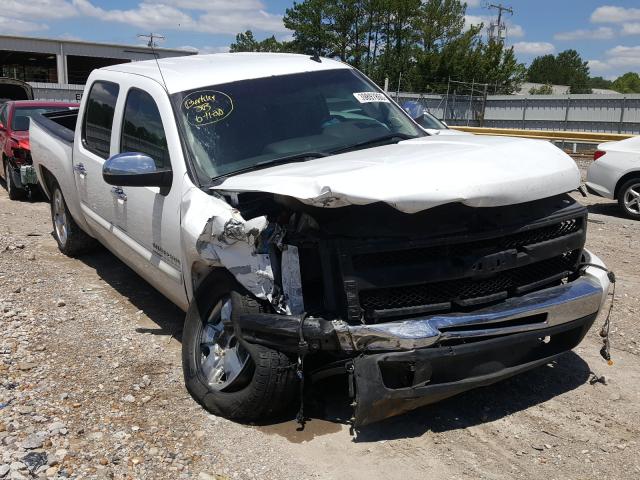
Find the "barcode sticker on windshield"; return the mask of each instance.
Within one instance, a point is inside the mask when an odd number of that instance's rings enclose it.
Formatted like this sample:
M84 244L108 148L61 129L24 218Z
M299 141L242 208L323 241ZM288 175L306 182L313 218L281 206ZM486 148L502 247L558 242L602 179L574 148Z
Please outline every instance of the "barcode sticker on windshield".
M354 97L361 103L384 102L389 104L389 100L383 93L375 92L357 92L353 93Z

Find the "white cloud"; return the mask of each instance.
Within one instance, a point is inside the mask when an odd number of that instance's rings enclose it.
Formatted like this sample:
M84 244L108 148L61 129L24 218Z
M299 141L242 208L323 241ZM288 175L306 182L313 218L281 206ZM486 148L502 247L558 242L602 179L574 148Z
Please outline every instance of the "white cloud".
M518 42L513 44L514 49L516 53L520 54L529 55L543 55L553 53L555 50L555 46L548 42Z
M582 29L566 32L561 32L554 35L554 39L562 41L580 40L599 39L610 39L614 37L614 32L612 28L608 27L600 27L592 30L586 29Z
M620 71L626 71L640 68L640 45L636 46L626 46L618 45L606 51L604 60L589 60L589 67L593 70L599 72L609 72L613 70Z
M2 15L13 18L22 19L26 22L36 19L59 19L72 17L77 15L77 11L70 1L62 0L2 0Z
M596 23L622 23L631 21L640 20L640 8L627 8L607 5L599 7L591 14L591 22Z
M622 34L625 35L640 35L640 22L636 22L638 23L624 23L623 25Z
M489 26L491 22L496 20L492 17L487 15L465 15L465 29L469 29L473 25L478 25L483 24L486 29ZM521 38L525 36L524 28L520 25L511 23L510 21L506 21L507 32L507 36L515 38Z
M249 29L274 33L287 32L283 24L281 16L266 12L261 1L253 0L237 0L232 3L219 0L204 2L196 2L192 0L168 0L174 5L149 3L145 0L134 8L125 10L115 9L105 9L95 6L88 0L72 0L74 4L82 14L105 21L124 23L148 30L187 30L205 33L224 34L233 34ZM200 16L194 16L176 7L178 6L201 12Z
M46 30L48 27L47 25L26 21L0 16L0 31L3 34L23 34L31 32Z
M468 7L476 7L480 5L480 0L465 0L465 4L466 3Z
M609 71L611 67L605 62L603 61L597 60L593 59L595 60L588 60L588 64L590 71L591 75L592 74L600 72L605 72Z

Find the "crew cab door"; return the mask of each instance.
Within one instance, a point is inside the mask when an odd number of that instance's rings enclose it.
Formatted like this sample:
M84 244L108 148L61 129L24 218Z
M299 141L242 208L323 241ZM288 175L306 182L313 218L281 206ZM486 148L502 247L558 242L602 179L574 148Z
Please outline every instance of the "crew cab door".
M116 81L97 80L91 84L88 95L81 108L81 115L78 119L78 126L74 142L73 165L74 177L80 200L83 213L90 227L103 243L108 243L111 229L111 221L115 214L115 208L110 191L110 186L106 184L102 178L102 165L112 152L112 134L115 109L121 87Z
M152 158L158 170L170 169L174 172L172 185L168 188L150 187L113 187L112 192L116 203L114 225L124 234L131 253L144 260L143 265L159 284L157 288L178 303L176 297L186 299L180 257L180 182L179 173L182 160L182 152L172 111L167 94L156 82L142 87L138 84L130 84L122 94L122 107L117 110L114 125L118 130L117 153L141 153Z
M155 81L136 76L123 75L117 81L117 90L94 84L87 99L84 141L74 162L78 187L87 219L104 244L157 289L175 303L186 309L187 304L180 261L180 175L184 173L181 147L167 93ZM173 184L162 191L156 187L121 187L107 184L102 177L102 167L108 157L122 152L138 152L150 156L158 166L170 167L174 170ZM86 149L97 136L102 140L109 138L109 156L103 150L100 155ZM103 123L100 129L92 130L93 124ZM94 97L100 107L92 108ZM93 88L99 88L98 93L92 98ZM111 101L114 93L117 97L115 104ZM110 90L106 96L102 90ZM104 131L109 123L109 132ZM85 164L78 169L78 163Z

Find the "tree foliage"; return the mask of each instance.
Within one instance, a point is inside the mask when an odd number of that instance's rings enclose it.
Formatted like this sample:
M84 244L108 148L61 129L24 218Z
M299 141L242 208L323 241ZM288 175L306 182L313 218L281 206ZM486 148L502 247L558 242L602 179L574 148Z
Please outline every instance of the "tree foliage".
M284 25L293 32L293 40L289 42L278 42L272 37L268 46L256 41L250 31L238 35L230 51L287 51L340 59L360 69L382 86L386 77L396 89L399 81L402 90L446 92L448 79L491 84L490 92L512 93L522 83L526 74L525 66L517 62L513 49L506 47L502 42L488 41L482 37L483 25L465 27L466 2L459 0L302 0L285 11Z
M527 72L527 77L530 82L538 83L562 85L569 85L571 94L587 93L591 93L591 88L589 84L589 68L587 62L583 60L576 50L571 49L561 52L556 56L550 54L537 57L533 60Z
M598 77L590 77L589 82L589 87L593 89L612 89L612 86L613 82L609 80L605 79L601 76L596 76Z
M531 95L549 95L553 94L553 89L552 85L547 83L542 85L538 87L531 87L528 93Z
M283 43L276 40L275 36L268 37L260 42L255 39L251 30L247 30L246 32L237 34L236 37L236 41L230 45L230 52L282 52L287 50L286 45Z
M612 88L618 92L623 93L640 93L640 74L633 72L627 72L612 82Z

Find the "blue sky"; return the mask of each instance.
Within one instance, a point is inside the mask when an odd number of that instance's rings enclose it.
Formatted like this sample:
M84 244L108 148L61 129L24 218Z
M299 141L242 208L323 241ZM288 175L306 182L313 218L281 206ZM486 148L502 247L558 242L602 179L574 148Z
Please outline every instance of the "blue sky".
M32 36L79 39L103 42L131 44L140 43L135 34L152 31L162 33L167 39L160 45L166 47L194 47L205 53L224 51L238 32L251 28L259 39L273 34L280 39L288 38L290 34L282 25L282 14L294 2L285 0L2 0L0 12L0 34L14 34ZM514 16L507 16L508 30L508 43L514 45L520 60L528 64L535 55L558 52L573 47L590 63L592 74L612 78L628 71L640 71L640 0L502 0L514 9ZM468 0L467 23L487 22L494 13L482 7L483 0Z

